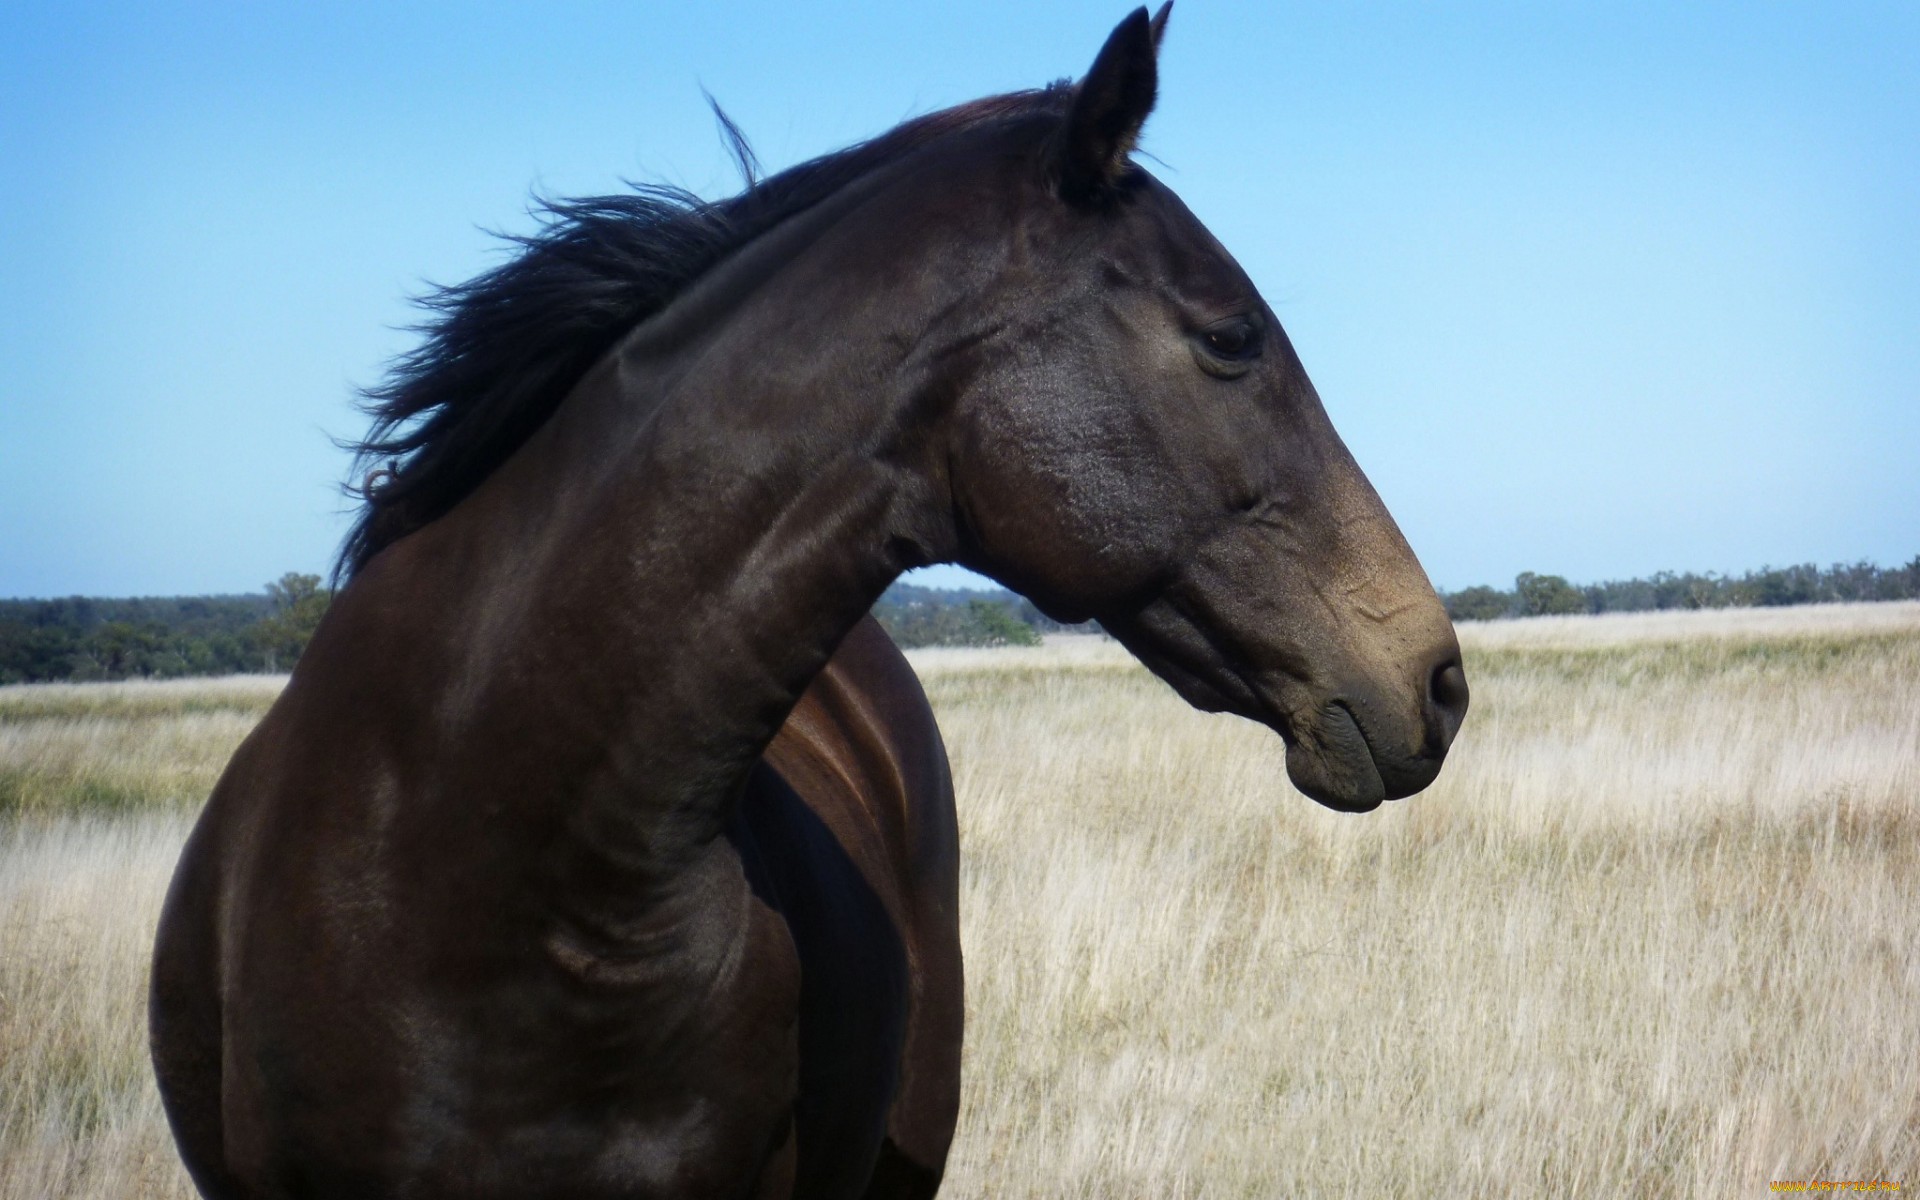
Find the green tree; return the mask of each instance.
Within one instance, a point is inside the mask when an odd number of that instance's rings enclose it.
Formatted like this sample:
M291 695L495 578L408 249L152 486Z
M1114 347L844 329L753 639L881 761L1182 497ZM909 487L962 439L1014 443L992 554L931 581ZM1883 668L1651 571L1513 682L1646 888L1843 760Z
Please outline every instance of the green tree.
M1015 616L1007 605L984 599L970 599L967 608L968 623L972 626L970 643L978 645L1009 645L1030 646L1040 644L1041 638L1033 628Z
M1806 565L1783 568L1764 567L1758 572L1750 575L1754 596L1754 603L1764 606L1782 606L1812 603L1824 598L1819 595L1820 573L1817 567Z
M1517 577L1515 589L1523 615L1548 615L1581 613L1587 610L1586 596L1564 578L1556 575L1541 576L1526 571Z
M266 669L272 671L291 669L317 628L332 599L331 591L321 587L321 576L289 572L276 581L265 585L274 612L257 622L250 633L264 656Z
M1515 595L1484 585L1479 585L1446 595L1445 604L1450 617L1455 620L1491 620L1512 615L1515 603Z

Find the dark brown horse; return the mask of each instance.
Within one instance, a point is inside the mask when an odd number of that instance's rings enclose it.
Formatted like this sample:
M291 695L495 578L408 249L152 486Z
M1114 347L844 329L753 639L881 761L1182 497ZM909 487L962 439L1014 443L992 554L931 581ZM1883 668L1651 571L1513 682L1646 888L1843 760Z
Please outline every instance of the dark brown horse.
M1004 581L1062 620L1096 618L1192 703L1265 722L1286 739L1288 773L1314 799L1353 811L1419 790L1434 778L1467 701L1452 630L1417 562L1337 436L1272 313L1224 249L1129 153L1154 101L1161 14L1122 22L1081 84L991 99L929 116L708 205L662 190L564 205L512 263L442 297L432 335L380 394L368 450L390 463L347 547L345 584L277 704L235 756L184 851L159 929L151 1003L154 1064L184 1161L208 1197L926 1197L937 1189L956 1116L962 1014L953 802L939 735L913 674L865 612L904 568L954 560Z

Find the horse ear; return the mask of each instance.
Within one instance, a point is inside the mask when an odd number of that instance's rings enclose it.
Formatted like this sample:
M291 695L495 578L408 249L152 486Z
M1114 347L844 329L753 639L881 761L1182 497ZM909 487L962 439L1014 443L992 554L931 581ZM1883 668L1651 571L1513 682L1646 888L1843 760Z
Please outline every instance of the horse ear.
M1171 7L1170 0L1152 17L1141 7L1122 20L1110 35L1085 78L1077 86L1058 142L1058 180L1061 194L1072 203L1096 198L1121 179L1145 121L1154 106L1157 89L1157 51Z

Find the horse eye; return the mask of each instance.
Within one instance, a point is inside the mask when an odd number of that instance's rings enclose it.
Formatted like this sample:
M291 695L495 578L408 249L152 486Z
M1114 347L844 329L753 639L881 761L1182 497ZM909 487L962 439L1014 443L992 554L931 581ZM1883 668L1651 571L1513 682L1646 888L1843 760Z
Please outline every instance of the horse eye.
M1222 329L1209 330L1205 336L1208 346L1226 357L1236 357L1245 351L1251 340L1251 329L1242 325L1235 325Z
M1262 349L1261 327L1256 320L1248 316L1237 316L1217 323L1198 331L1198 339L1210 356L1228 363L1243 364L1257 357Z

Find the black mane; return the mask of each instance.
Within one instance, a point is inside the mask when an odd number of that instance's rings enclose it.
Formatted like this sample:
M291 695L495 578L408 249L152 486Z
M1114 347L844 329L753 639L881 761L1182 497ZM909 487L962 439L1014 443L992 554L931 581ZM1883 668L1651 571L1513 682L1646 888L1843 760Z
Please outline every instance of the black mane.
M958 130L1064 113L1072 91L1059 86L988 98L908 121L883 135L756 182L752 153L734 125L721 114L722 129L749 185L737 196L711 203L681 188L639 184L628 194L541 202L539 232L507 239L521 247L514 259L463 284L436 289L418 302L433 315L419 327L426 339L394 363L386 380L363 395L373 425L365 439L344 444L356 454L356 469L375 467L356 492L366 501L343 545L335 575L351 577L382 549L446 513L498 467L543 424L581 377L631 329L664 309L697 278L749 241L870 172Z

